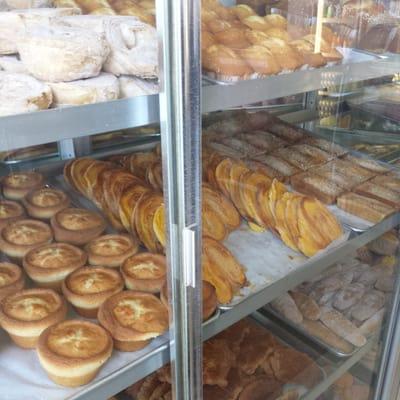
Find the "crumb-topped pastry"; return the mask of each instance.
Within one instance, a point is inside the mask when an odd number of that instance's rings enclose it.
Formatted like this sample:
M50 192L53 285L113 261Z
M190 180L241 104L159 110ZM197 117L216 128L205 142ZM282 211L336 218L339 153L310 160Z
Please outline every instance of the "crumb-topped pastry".
M25 348L35 348L38 338L44 329L52 325L65 319L67 310L66 303L61 296L51 289L44 289L37 288L33 289L28 289L6 296L0 303L0 324L8 333L13 341L19 346Z
M136 290L153 293L159 293L166 280L166 258L162 255L145 252L137 254L126 259L121 268L121 272L127 288L132 290Z
M23 207L18 203L14 201L2 200L0 202L0 229L2 228L9 223L15 220L24 216L25 215L25 211Z
M29 215L35 218L45 219L49 219L58 212L68 207L70 203L70 200L66 194L62 191L57 189L47 188L40 188L42 189L35 190L31 192L23 199L23 203Z
M23 259L23 266L26 272L29 276L38 286L52 288L60 291L63 280L74 270L86 264L87 256L85 252L79 248L66 243L53 243L36 247L27 253Z
M65 279L62 285L62 290L65 297L74 307L78 314L88 318L96 318L99 307L106 299L113 295L122 291L124 287L123 279L118 271L109 268L95 267L83 267L76 270Z
M21 268L14 264L6 262L0 262L0 300L7 296L20 290L24 287L25 281Z
M0 250L10 257L18 259L23 258L27 252L40 245L50 243L53 239L53 234L51 228L46 223L31 219L22 219L13 222L3 228L0 232Z
M113 345L111 338L107 331L98 325L88 321L76 320L67 320L51 326L42 333L39 339L37 349L40 363L47 373L51 380L63 386L74 387L86 384L92 380L97 374L100 369L110 357L112 353Z
M105 230L106 226L105 220L97 213L89 210L78 208L67 208L54 215L51 219L51 225L53 229L56 240L61 242L65 242L76 245L82 245L99 236Z
M121 351L135 351L144 347L154 338L159 336L168 330L168 313L167 309L161 301L153 294L134 291L124 291L109 298L100 306L98 314L98 319L101 325L109 331L114 340L114 344L115 348Z
M29 192L35 189L42 187L44 183L44 177L40 173L34 172L14 172L3 178L2 182L3 188L3 193L6 198L13 200L19 200L26 196Z
M132 236L121 234L107 234L99 237L93 240L86 245L85 249L88 255L89 264L94 265L98 265L110 267L118 267L130 256L137 253L139 245L136 239Z

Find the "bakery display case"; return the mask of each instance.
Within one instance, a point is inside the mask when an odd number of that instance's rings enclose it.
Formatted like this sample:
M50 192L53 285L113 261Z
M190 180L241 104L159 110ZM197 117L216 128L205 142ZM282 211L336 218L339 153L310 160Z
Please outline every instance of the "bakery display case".
M400 127L398 108L400 62L398 40L399 17L395 2L357 0L345 1L174 1L94 0L28 1L0 0L0 384L0 399L19 400L29 394L32 399L65 400L117 399L122 400L182 400L397 399L400 331L399 315Z

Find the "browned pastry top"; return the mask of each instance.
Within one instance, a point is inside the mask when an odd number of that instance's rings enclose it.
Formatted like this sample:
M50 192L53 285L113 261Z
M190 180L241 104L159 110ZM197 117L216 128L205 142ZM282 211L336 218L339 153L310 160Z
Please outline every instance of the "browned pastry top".
M53 207L63 203L67 201L67 197L65 193L59 190L50 188L43 188L34 191L27 195L26 200L32 204L39 207Z
M137 247L133 241L128 235L111 234L109 235L105 235L95 239L88 244L86 248L86 252L102 256L117 256L129 253Z
M121 285L122 279L118 271L106 268L96 267L85 267L77 270L68 276L65 283L69 290L77 294L81 295L96 294L105 292L116 289Z
M21 269L16 265L11 263L3 262L1 263L0 264L0 288L10 285L17 281L21 276Z
M68 208L56 214L56 219L59 224L66 229L74 231L84 230L89 229L96 228L100 226L104 223L102 218L96 213L89 210L76 208Z
M47 345L50 351L51 351L57 355L68 358L81 358L85 359L96 356L109 347L110 343L110 338L103 328L93 323L77 320L69 320L57 324L50 328L47 337Z
M35 248L25 255L25 261L34 266L39 268L50 269L56 269L79 264L82 266L86 259L86 257L83 251L77 247L64 243L54 243Z
M34 172L16 172L11 174L4 178L3 183L6 186L14 188L23 189L27 189L35 187L41 184L43 180L43 176L41 174Z
M15 222L5 227L2 231L2 236L7 242L12 243L18 245L32 245L44 243L52 239L52 232L49 226L43 222L35 220L27 219L23 219Z
M18 203L13 201L3 200L1 201L0 202L0 220L5 219L13 218L21 216L24 214L24 210L22 206Z
M30 322L31 321L38 321L45 318L59 310L62 304L61 297L52 290L44 289L27 289L5 298L2 303L2 311L9 317L17 320Z
M166 261L164 256L156 254L148 253L141 253L130 257L125 261L122 267L124 273L128 275L133 278L140 279L156 279L164 277L166 274Z

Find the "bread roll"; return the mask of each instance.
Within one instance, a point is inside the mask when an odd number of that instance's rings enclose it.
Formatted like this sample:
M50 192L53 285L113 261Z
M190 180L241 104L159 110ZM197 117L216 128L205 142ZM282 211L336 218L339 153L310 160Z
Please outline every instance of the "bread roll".
M266 22L263 18L257 15L252 15L242 19L242 23L253 30L265 32L272 27L271 26L271 25Z
M272 308L279 312L286 318L294 323L299 324L303 322L303 317L295 302L291 296L287 292L281 296L270 303Z
M255 72L262 74L269 75L273 75L279 73L281 69L275 58L271 52L266 48L262 46L257 45L253 45L246 48L238 52L241 57L253 68Z
M220 32L215 33L214 37L217 42L221 44L229 47L235 49L245 49L250 46L250 43L246 40L243 29L232 27Z
M12 55L8 56L4 56L0 57L0 69L1 69L7 72L27 74L28 72L24 65L16 55Z
M120 87L120 98L128 98L138 96L145 96L159 93L159 87L157 83L153 81L149 81L138 78L127 76L120 76L118 79Z
M290 36L288 32L284 29L279 28L275 27L272 27L265 32L268 36L278 38L285 41L285 42L289 42L290 40Z
M282 29L287 29L288 23L285 17L282 16L278 14L269 14L271 15L266 15L264 18L266 22L274 27Z
M238 4L232 8L233 13L235 14L238 19L242 20L250 16L254 16L258 14L249 6L245 4Z
M87 78L97 76L109 52L109 46L103 37L86 29L58 26L47 27L41 26L32 28L27 30L23 40L18 41L17 47L22 61L30 73L35 77L39 79L51 82L56 82L69 81Z
M52 102L52 93L50 87L30 76L23 74L4 72L0 72L0 116L31 112L49 108Z
M315 321L319 319L321 314L320 308L316 302L310 297L300 292L296 291L292 291L290 294L304 318L311 320L315 320Z

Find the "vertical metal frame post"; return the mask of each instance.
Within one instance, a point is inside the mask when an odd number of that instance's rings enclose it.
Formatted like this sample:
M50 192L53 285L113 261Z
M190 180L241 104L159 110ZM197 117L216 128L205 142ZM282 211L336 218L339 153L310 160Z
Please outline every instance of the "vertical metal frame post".
M167 255L169 267L169 290L172 313L170 327L171 358L175 399L184 400L202 399L202 328L201 269L201 173L200 169L201 151L201 113L200 104L201 76L200 43L200 0L157 0L157 21L160 49L160 115L163 162L164 192L166 211L166 226L168 234L167 247Z

